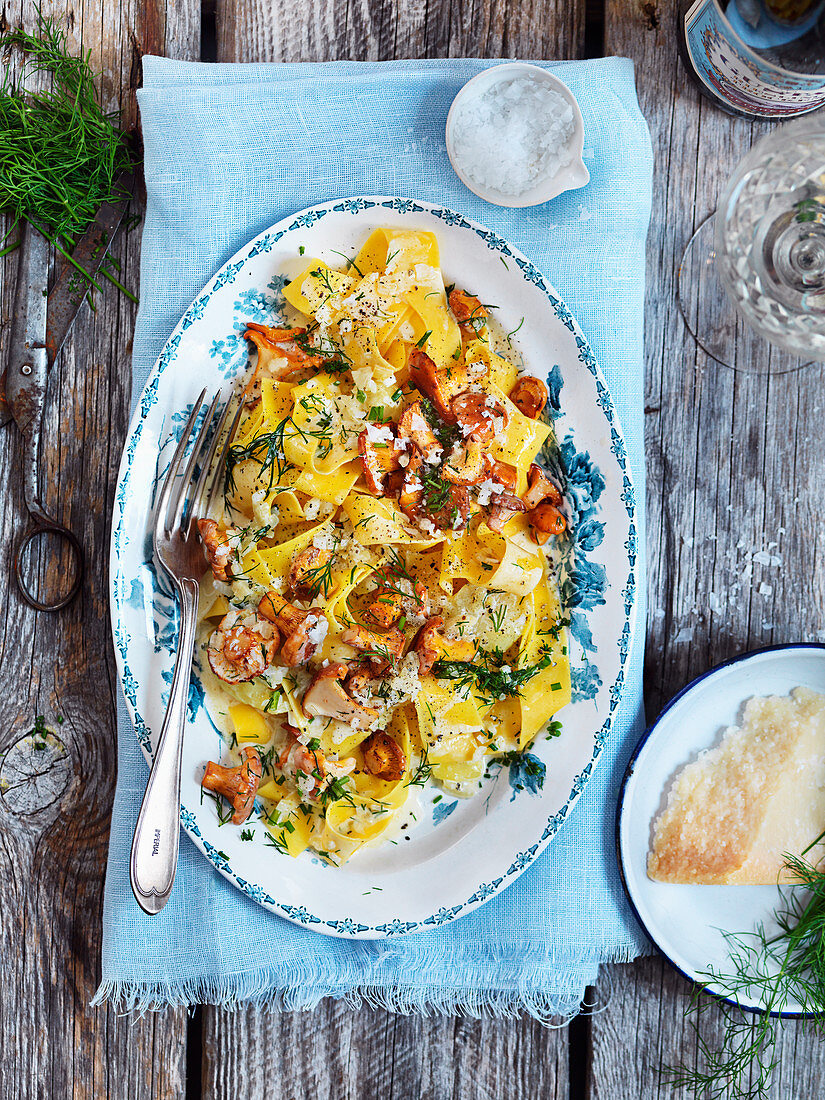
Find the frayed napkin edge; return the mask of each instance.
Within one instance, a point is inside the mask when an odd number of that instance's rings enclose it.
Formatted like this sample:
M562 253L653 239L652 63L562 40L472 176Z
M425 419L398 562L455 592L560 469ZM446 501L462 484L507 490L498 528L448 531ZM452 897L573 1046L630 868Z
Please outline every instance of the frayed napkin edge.
M548 991L546 975L520 981L517 988L495 989L433 984L421 974L417 984L360 983L349 988L301 981L293 985L283 985L283 974L271 967L235 975L151 982L117 979L103 980L90 1003L91 1008L108 1004L117 1012L140 1016L170 1007L192 1007L203 1004L234 1010L249 1007L270 1011L312 1011L328 996L356 1009L367 1006L405 1015L418 1014L507 1019L529 1016L545 1027L563 1027L583 1011L589 1013L601 1011L610 999L610 991L596 1003L583 1002L587 987L594 985L604 962L629 963L640 954L638 945L620 945L608 959L593 953L583 974L579 969L576 987Z
M541 990L528 991L476 990L435 987L374 986L362 985L343 993L302 986L283 989L265 978L257 989L234 977L230 979L200 980L169 983L141 983L118 980L102 983L91 1003L94 1008L108 1003L116 1012L140 1016L172 1007L192 1008L198 1005L211 1005L232 1011L250 1008L272 1012L291 1011L313 1011L327 996L354 1008L378 1008L402 1015L482 1017L510 1019L528 1015L546 1027L563 1027L577 1014L589 979L585 981L580 992L555 995Z

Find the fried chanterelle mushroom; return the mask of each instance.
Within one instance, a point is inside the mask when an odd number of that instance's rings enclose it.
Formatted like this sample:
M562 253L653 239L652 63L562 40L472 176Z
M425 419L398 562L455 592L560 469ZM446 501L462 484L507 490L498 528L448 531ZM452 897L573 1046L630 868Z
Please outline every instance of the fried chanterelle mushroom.
M260 675L272 664L278 648L280 637L278 630L270 623L251 613L244 614L232 609L221 621L208 640L207 655L211 669L219 679L232 684L247 682Z
M388 781L398 781L403 777L406 765L406 760L404 752L395 740L384 731L378 730L371 734L361 745L365 770L370 774L378 778Z
M456 639L447 637L441 633L445 623L441 616L433 616L422 627L417 636L414 647L418 657L420 676L428 674L436 661L442 659L470 661L475 654L475 643L468 639Z
M213 575L216 579L225 583L231 580L231 563L236 554L236 549L240 534L237 528L231 526L227 527L219 525L215 520L202 518L197 521L199 533L203 544L205 555L212 569Z
M234 825L241 824L249 818L262 775L262 763L259 749L255 746L246 745L241 749L242 763L235 767L228 767L209 761L201 783L203 789L222 795L232 804L234 811L231 821Z
M327 632L327 621L321 608L313 608L303 610L290 603L277 593L269 591L258 604L258 614L275 625L285 637L281 650L281 658L288 667L295 667L308 661L323 642Z
M531 464L528 477L528 488L522 498L527 510L527 518L534 530L534 539L541 544L546 542L550 535L562 535L566 529L566 521L563 509L563 497L556 484L547 477L537 464Z
M537 378L530 376L525 376L518 380L509 395L510 399L523 414L532 419L538 419L548 400L548 391L544 382Z
M362 706L349 696L342 686L342 682L349 672L348 665L341 663L332 663L318 670L308 687L303 700L304 714L308 717L324 717L347 723L355 729L366 729L377 718L378 712L371 708Z

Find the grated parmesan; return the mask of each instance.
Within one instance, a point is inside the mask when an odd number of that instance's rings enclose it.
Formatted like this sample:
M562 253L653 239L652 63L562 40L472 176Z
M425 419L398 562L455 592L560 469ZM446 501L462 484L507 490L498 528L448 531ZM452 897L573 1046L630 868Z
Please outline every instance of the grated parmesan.
M499 483L489 479L478 485L478 505L485 506L489 504L494 494L499 494L505 491L505 487Z
M394 437L392 430L389 427L368 423L366 427L366 434L369 441L375 443L389 443L393 441Z
M328 620L323 615L307 629L307 638L310 643L316 646L320 646L326 638L328 631Z

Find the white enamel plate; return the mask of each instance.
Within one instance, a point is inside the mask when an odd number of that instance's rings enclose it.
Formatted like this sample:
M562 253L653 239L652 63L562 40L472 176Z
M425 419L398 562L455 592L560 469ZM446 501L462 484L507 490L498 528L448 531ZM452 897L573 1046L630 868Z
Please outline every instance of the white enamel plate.
M506 332L518 329L511 342L530 372L547 374L557 447L549 461L565 487L574 529L559 554L559 581L571 631L574 700L559 715L563 734L549 741L540 734L525 766L496 767L475 798L460 801L428 788L419 797L416 824L384 847L362 850L343 868L330 867L308 853L294 860L265 845L260 825L252 842L241 842L238 828L220 825L211 799L201 802L199 785L207 759L221 759L222 746L204 705L201 686L193 679L183 761L182 823L211 864L248 896L287 918L328 934L375 939L443 924L488 900L526 869L559 829L599 760L617 708L630 644L636 587L636 537L634 495L623 442L609 393L588 344L566 306L535 266L499 236L448 210L398 198L354 198L317 206L278 223L245 246L218 272L188 309L159 357L133 416L121 466L115 504L111 556L111 595L114 637L120 676L136 733L147 759L151 759L169 691L177 629L174 601L151 559L150 520L155 495L194 399L203 386L229 391L230 383L244 368L249 354L242 333L248 320L277 324L284 282L305 266L305 255L340 264L340 254L354 255L373 227L394 225L435 231L446 281L464 286L498 307L494 313Z
M666 884L648 879L646 868L654 818L661 812L674 775L700 752L716 744L725 728L740 722L743 705L752 695L785 695L800 685L825 694L825 646L807 643L769 648L731 659L692 682L671 701L640 742L628 766L618 806L618 841L621 869L626 890L640 923L671 965L711 993L728 1001L727 986L708 977L710 972L725 976L733 970L726 933L747 938L761 923L770 937L778 928L773 916L782 899L776 886L719 886ZM735 999L745 1009L762 1009L760 997L743 989ZM780 1016L798 1016L802 1006L790 1002Z

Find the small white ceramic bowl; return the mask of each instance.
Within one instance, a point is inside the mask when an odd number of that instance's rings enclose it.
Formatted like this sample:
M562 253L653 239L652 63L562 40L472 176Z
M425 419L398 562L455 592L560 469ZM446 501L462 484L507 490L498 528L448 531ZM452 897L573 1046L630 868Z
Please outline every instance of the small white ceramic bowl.
M561 80L538 66L520 63L511 63L486 69L465 84L452 103L446 123L446 147L451 164L462 182L475 194L493 204L506 207L521 208L541 204L568 190L580 188L588 183L590 175L582 159L584 128L580 108L573 94ZM501 82L527 76L542 81L565 98L572 107L574 120L574 132L569 142L574 156L570 163L551 176L542 179L533 187L516 196L499 191L482 187L464 172L455 155L454 126L458 107L469 99L481 95Z

